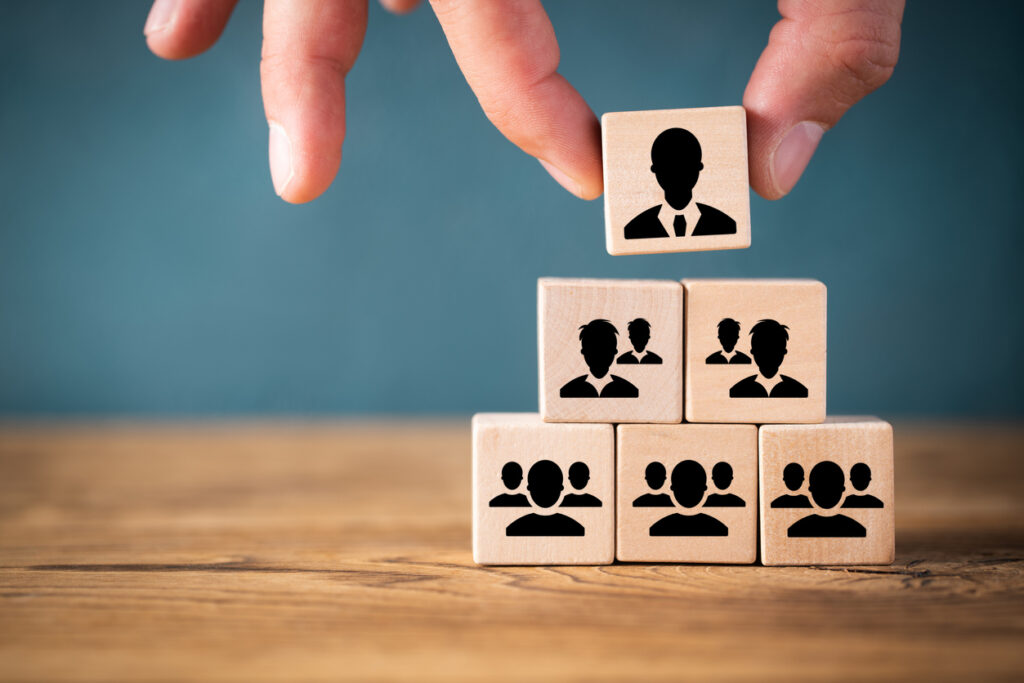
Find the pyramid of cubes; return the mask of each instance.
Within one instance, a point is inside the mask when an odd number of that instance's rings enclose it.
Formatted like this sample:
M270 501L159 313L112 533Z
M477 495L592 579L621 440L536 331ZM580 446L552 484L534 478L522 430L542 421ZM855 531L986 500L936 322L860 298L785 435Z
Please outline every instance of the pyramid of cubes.
M826 412L826 286L819 281L802 279L681 279L677 281L544 278L538 281L539 414L476 414L473 419L473 550L476 563L500 565L608 564L615 561L787 565L892 563L894 557L893 436L891 425L874 417L829 417ZM738 107L616 113L603 116L606 240L611 255L742 248L750 244L745 112Z

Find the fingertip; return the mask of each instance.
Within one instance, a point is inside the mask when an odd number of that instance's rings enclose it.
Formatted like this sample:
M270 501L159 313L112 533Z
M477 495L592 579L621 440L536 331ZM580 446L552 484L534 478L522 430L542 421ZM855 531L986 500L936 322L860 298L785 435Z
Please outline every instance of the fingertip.
M419 4L419 0L380 0L380 4L388 11L395 14L408 14L417 8Z
M312 151L303 151L301 146L302 139L298 138L299 145L295 144L285 127L276 121L269 121L269 165L275 193L285 201L294 204L306 203L322 195L333 181L340 166L340 150L325 150L323 143L314 141L304 146L308 149L312 143Z
M156 0L151 8L143 31L149 48L156 56L170 60L179 60L193 57L205 51L217 41L225 27L235 4L235 0Z

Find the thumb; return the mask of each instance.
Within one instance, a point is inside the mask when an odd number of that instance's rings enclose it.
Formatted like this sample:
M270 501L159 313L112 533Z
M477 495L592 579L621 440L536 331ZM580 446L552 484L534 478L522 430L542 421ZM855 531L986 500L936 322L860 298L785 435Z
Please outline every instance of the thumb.
M898 57L904 0L779 0L779 9L783 18L773 27L768 44L758 61L744 95L743 102L747 112L751 184L756 192L767 199L779 199L793 188L810 160L824 132L833 126L852 105L885 83L891 75Z

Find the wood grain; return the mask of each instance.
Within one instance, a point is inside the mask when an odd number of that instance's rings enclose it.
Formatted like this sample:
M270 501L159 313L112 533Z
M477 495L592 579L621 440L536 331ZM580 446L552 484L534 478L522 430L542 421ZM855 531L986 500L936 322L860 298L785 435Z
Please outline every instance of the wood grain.
M470 434L468 421L456 423L6 426L0 434L0 679L13 681L314 680L679 680L864 679L1019 680L1024 662L1024 507L1020 496L1024 427L896 425L897 557L892 567L644 566L502 568L474 566L470 554Z

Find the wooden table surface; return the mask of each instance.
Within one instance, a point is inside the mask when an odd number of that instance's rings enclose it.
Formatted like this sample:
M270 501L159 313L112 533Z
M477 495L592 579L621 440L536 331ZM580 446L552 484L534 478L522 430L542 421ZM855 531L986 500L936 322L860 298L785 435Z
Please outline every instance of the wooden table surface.
M1024 678L1024 502L1024 427L896 425L897 560L890 568L768 568L753 566L618 565L601 567L487 568L472 565L470 547L470 438L468 420L448 423L9 425L0 427L0 678L7 680L395 680L714 680L937 679L963 681Z

